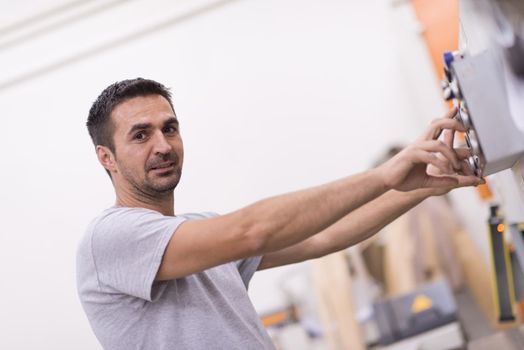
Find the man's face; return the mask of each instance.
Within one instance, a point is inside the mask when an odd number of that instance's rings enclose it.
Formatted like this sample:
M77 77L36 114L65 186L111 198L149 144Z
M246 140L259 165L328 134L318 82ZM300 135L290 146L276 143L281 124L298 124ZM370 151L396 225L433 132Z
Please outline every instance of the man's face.
M114 108L111 116L114 127L115 164L112 175L115 186L131 187L132 191L145 195L155 197L156 195L168 193L174 190L180 180L183 161L183 145L179 130L178 120L168 101L160 95L152 95L132 98L118 105Z

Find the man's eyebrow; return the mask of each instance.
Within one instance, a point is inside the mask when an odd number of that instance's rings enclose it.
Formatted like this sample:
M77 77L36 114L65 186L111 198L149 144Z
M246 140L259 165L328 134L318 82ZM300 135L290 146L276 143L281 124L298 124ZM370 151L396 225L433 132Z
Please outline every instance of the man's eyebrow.
M128 132L128 134L132 134L134 132L138 130L143 130L150 129L153 127L151 123L139 123L133 125ZM174 125L178 126L179 122L177 118L175 117L171 117L164 121L164 126L171 125L175 124Z
M151 123L139 123L133 125L128 132L128 134L132 134L134 132L138 130L142 130L149 129L153 126L152 125Z
M164 126L170 125L174 124L178 126L179 124L179 122L177 118L175 117L171 117L164 122Z

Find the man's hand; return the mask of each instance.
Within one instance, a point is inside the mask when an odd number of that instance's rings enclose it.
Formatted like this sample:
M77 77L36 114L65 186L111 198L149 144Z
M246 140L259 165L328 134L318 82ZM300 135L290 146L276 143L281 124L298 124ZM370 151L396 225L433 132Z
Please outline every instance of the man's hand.
M443 194L456 187L479 185L484 181L473 175L464 161L470 154L467 149L452 149L455 131L465 131L464 126L453 118L457 111L453 109L447 113L445 117L433 121L425 133L415 142L407 147L381 166L378 167L383 175L385 184L390 188L401 191L409 191L419 189L431 189L432 195Z

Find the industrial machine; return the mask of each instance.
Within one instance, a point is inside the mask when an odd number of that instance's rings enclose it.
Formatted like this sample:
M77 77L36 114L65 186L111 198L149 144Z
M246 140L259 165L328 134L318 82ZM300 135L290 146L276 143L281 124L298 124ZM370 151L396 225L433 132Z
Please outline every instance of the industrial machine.
M473 154L468 160L468 166L479 176L490 175L509 168L515 167L516 172L522 175L522 170L519 166L524 158L524 2L517 0L462 0L461 5L461 30L460 51L444 53L446 79L443 83L444 97L449 100L453 100L459 111L458 118L468 130L465 135L466 142ZM524 190L522 176L514 184Z
M452 101L458 109L457 119L466 126L465 141L472 152L467 164L478 177L495 174L492 181L495 192L488 223L494 283L496 287L496 301L499 322L513 322L516 316L515 304L524 301L524 241L523 237L524 209L524 0L460 0L460 28L459 51L444 53L445 79L442 84L445 99Z

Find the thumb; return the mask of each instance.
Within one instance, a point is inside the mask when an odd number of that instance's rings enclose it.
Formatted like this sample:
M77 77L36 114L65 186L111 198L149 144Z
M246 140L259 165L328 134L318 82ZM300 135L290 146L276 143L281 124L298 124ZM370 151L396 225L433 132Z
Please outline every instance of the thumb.
M480 185L485 183L485 180L476 176L472 175L466 175L468 176L461 175L457 175L458 182L458 186L456 187L475 186Z
M460 183L459 179L453 176L428 176L428 178L426 182L426 187L434 188L455 187Z

